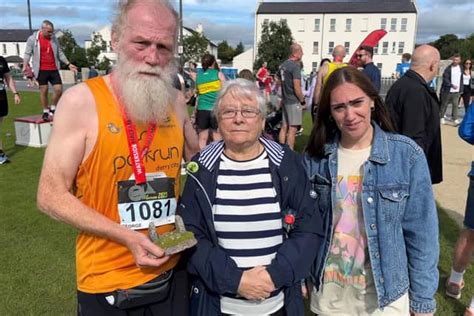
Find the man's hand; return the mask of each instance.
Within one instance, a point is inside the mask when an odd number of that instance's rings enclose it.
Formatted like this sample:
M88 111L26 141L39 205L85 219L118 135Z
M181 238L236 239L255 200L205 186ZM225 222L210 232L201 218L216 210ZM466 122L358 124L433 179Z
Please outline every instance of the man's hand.
M262 300L268 298L275 289L268 273L264 267L260 266L251 269L243 272L240 282L238 290L238 294L247 299L252 300Z
M70 63L68 66L69 70L70 70L76 73L78 72L78 67Z
M14 101L16 105L19 105L21 101L21 98L19 94L17 93L15 93L14 96Z
M139 268L143 268L158 267L168 261L170 257L165 255L163 249L162 249L151 241L148 237L140 233L131 230L131 235L128 239L126 243L127 248L132 252L136 264Z
M454 89L458 89L458 86L454 84L452 84L452 88Z

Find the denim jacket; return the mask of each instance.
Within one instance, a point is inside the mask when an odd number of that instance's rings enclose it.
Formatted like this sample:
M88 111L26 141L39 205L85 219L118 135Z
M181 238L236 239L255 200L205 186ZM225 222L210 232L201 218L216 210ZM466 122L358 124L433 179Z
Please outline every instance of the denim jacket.
M178 209L187 229L195 234L198 244L188 251L188 272L190 272L192 289L190 300L191 315L207 316L220 315L220 295L236 294L243 272L219 245L214 225L212 205L214 204L219 166L219 158L224 149L223 141L213 143L192 159L198 166L197 171L188 176ZM301 161L301 156L286 147L264 138L259 138L269 157L269 164L272 180L282 212L282 221L286 210L291 209L295 211L295 224L286 236L275 257L267 268L276 288L284 289L285 297L285 308L287 315L304 315L304 309L300 281L308 276L310 267L324 240L321 215L318 207L310 193L310 185Z
M374 135L370 156L364 164L362 191L362 208L368 243L368 251L373 274L379 307L383 308L398 299L408 291L411 311L419 313L430 313L436 310L435 294L438 286L438 271L437 267L439 254L438 229L438 219L427 162L423 150L410 139L401 135L384 132L377 124L373 123ZM324 268L333 232L333 217L332 210L334 206L337 180L337 158L338 138L332 143L326 144L324 158L312 158L306 153L304 159L304 164L313 187L313 195L317 195L317 200L324 213L324 228L329 237L317 257L311 275L317 291L321 289Z

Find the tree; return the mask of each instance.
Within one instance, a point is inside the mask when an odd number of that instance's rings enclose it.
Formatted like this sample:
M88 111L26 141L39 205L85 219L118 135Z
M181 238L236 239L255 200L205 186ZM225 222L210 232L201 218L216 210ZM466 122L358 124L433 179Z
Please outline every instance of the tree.
M85 49L79 46L76 41L71 31L66 29L61 32L63 33L58 39L60 47L70 62L80 68L88 66ZM62 66L65 67L65 65Z
M245 48L241 40L237 46L236 46L235 50L235 54L234 56L238 55L244 52Z
M86 56L86 51L84 48L77 46L69 56L68 58L70 62L80 68L89 66L88 60Z
M272 21L263 25L261 37L258 47L256 59L254 65L254 69L257 70L265 60L267 63L267 67L271 73L276 73L280 65L280 64L286 60L290 54L290 47L293 42L293 38L290 30L285 19L278 22Z
M233 47L229 45L227 41L225 40L218 44L218 57L223 62L221 63L226 64L230 63L235 55L235 51Z
M101 51L106 50L106 42L105 42L100 34L94 34L94 36L92 42L91 47L87 49L86 53L87 55L87 59L89 63L89 65L97 65L99 61L98 56L100 55Z
M458 53L459 53L461 42L459 38L456 35L452 34L445 34L447 35L442 35L439 39L432 43L432 45L438 49L440 53L441 57L441 59L446 59L450 58L453 54Z
M183 56L185 61L200 62L202 56L207 52L208 40L199 33L196 32L191 35L183 37Z
M98 70L102 70L107 71L110 67L111 60L104 56L102 60L97 64L97 68Z

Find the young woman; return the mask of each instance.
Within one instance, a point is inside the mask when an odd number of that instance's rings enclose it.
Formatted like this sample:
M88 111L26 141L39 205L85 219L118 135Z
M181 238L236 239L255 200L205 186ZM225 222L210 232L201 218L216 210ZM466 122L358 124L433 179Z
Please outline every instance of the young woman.
M409 138L394 134L388 111L366 75L351 67L335 70L326 83L322 96L316 121L311 134L304 161L309 177L313 184L313 194L325 215L325 229L329 237L323 251L318 255L312 275L315 287L311 295L311 310L318 315L402 315L417 314L432 315L437 307L434 297L438 284L438 222L428 166L423 152L419 146Z
M463 92L462 97L465 109L467 111L469 104L470 106L470 101L472 93L471 89L472 81L472 74L471 76L472 68L472 62L470 59L466 59L463 64L462 80L463 84Z

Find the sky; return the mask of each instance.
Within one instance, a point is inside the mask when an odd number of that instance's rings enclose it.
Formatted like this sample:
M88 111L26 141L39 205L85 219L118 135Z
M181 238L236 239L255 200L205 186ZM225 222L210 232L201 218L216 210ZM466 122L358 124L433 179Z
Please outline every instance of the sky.
M235 45L242 41L247 48L253 47L254 16L258 0L183 0L183 20L185 26L195 28L199 23L203 25L205 36L217 43L226 39L231 45ZM38 29L42 20L47 19L51 20L57 29L70 29L79 45L83 46L84 40L90 39L91 33L110 23L112 19L116 0L30 0L33 29ZM419 11L418 22L417 43L426 43L437 39L441 35L452 33L464 38L474 32L474 0L416 0ZM0 29L13 28L28 28L27 0L0 0ZM179 0L170 0L178 8Z

